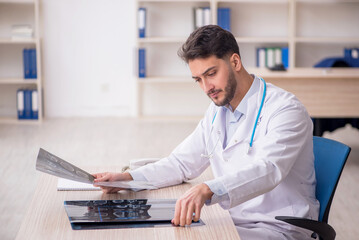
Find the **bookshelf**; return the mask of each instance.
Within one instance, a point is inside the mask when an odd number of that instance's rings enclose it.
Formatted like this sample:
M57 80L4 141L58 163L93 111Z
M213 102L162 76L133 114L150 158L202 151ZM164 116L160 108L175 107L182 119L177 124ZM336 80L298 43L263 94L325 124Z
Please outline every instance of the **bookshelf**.
M42 88L41 65L41 51L39 29L39 0L0 0L0 123L40 123L42 120ZM37 90L38 114L38 119L24 119L18 120L17 115L17 89L30 89ZM37 78L33 79L24 78L23 48L36 48L36 58ZM33 31L32 37L20 38L14 39L12 36L12 27L15 25L30 25Z
M341 106L337 107L338 112L332 111L328 112L318 111L319 107L311 111L310 105L316 100L315 96L307 97L309 93L316 96L317 92L310 92L314 80L324 84L326 79L330 79L332 88L324 97L333 94L337 97L345 95L347 100L346 104L359 101L357 92L359 84L359 68L343 69L327 69L313 68L312 66L324 58L344 56L344 48L359 47L359 29L356 25L359 20L359 1L351 0L320 0L316 1L302 0L209 0L205 1L153 0L137 0L137 8L142 7L147 9L146 26L146 38L139 38L137 30L137 48L146 48L146 78L137 78L136 86L137 98L137 116L156 116L160 115L171 116L202 116L210 101L204 94L194 90L196 86L191 78L189 69L176 54L178 49L194 29L193 24L194 19L193 8L200 8L211 7L211 24L217 24L217 8L231 8L231 31L239 44L243 64L249 72L262 76L266 80L293 92L305 103L311 115L317 117L359 117L359 108L353 107L343 112ZM256 67L256 50L260 47L288 47L289 53L289 65L287 72L273 72L266 69ZM335 91L335 84L339 85L346 81L352 91L340 93Z

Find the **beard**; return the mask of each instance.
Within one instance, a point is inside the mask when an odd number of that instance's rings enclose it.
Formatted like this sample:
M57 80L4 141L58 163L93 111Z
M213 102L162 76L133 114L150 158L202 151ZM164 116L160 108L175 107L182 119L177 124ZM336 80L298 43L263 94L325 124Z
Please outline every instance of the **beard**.
M215 92L220 92L224 90L213 90L209 92L208 93L209 98L214 102L216 106L225 106L229 104L232 100L234 97L236 90L237 86L237 82L235 78L234 74L232 70L228 71L230 72L227 82L227 85L225 86L224 93L224 99L221 101L216 101L210 97L210 93L211 94Z

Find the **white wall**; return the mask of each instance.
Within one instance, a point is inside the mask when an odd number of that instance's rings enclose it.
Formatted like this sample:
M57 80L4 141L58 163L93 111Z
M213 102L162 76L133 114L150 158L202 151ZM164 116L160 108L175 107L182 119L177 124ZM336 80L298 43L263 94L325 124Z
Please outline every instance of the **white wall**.
M134 71L134 51L136 40L136 31L135 24L136 20L135 7L135 1L115 0L41 0L42 22L42 50L45 117L97 116L126 116L134 114L135 110L134 102L135 96L134 88L135 84Z

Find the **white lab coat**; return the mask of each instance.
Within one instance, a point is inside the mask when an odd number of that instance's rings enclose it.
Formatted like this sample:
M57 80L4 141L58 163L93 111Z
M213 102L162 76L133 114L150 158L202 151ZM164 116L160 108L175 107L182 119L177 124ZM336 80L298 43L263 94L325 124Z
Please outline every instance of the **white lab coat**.
M228 209L242 239L277 239L281 237L285 239L310 239L308 232L274 219L275 216L293 216L318 219L319 204L315 197L315 179L312 137L312 122L306 110L294 95L268 83L264 105L260 115L251 150L247 152L254 123L262 98L264 84L256 76L255 81L260 81L260 90L248 99L247 111L242 118L238 128L224 150L223 145L225 126L225 112L223 107L217 107L212 103L204 116L193 133L188 137L167 157L154 164L144 166L131 172L135 179L140 176L160 187L178 184L198 176L211 164L214 177L214 181L219 181L226 189L229 199L218 203L224 208ZM213 152L213 156L210 160L200 155ZM218 200L215 195L212 199L212 203L216 203Z

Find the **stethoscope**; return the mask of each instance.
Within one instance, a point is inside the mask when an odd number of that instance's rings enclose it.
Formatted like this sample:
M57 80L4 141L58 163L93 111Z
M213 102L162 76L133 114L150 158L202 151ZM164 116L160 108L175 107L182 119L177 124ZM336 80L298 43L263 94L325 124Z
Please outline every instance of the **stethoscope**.
M256 128L258 124L258 120L260 116L263 106L266 94L266 83L263 78L260 77L261 81L262 81L264 86L263 93L260 105L253 128L250 141L247 150L247 155L252 147L255 133L256 129ZM213 157L213 153L215 150L215 149L217 146L220 139L220 131L219 131L217 132L218 136L217 140L213 148L210 152L209 154L207 150L206 150L207 152L207 154L201 154L201 158L202 157L210 159ZM213 130L214 129L213 124L216 118L218 111L217 111L214 116L212 120L212 125L208 138L206 142L206 148L207 149L208 143L212 134Z

